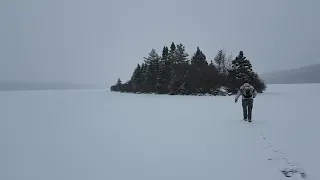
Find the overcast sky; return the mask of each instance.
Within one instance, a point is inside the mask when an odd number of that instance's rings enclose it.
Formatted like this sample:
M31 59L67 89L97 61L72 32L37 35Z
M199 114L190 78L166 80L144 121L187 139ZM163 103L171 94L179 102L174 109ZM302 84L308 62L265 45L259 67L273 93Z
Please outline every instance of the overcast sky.
M85 0L0 0L0 81L53 81L77 83L111 85L120 77L125 81L129 79L134 69L154 47L160 55L164 45L170 46L170 42L183 43L191 56L195 52L198 45L210 61L219 49L224 48L235 56L242 50L247 58L251 60L255 71L262 72L291 68L320 62L320 10L320 0L314 0Z

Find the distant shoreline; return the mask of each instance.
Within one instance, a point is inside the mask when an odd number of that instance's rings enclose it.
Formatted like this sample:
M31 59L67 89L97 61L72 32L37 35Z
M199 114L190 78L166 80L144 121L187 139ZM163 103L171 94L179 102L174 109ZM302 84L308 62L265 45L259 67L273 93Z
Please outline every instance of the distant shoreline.
M0 82L0 91L26 91L45 90L72 90L91 89L105 89L104 87L96 85L78 84L59 83L45 82Z
M311 65L305 66L302 67L289 70L278 71L276 72L266 73L260 74L260 76L264 81L267 84L309 84L316 83L316 84L320 83L320 64L315 64Z

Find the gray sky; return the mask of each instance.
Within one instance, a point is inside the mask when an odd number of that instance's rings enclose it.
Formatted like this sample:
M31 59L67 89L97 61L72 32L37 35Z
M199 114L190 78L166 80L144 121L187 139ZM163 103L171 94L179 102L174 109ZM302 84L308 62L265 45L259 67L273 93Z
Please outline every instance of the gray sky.
M208 61L212 59L219 49L224 48L235 56L241 49L251 61L255 71L264 72L301 66L320 62L317 50L320 50L320 20L320 0L262 0L173 0L75 0L0 0L0 81L8 80L31 81L59 81L76 83L103 84L108 86L116 82L118 76L125 81L129 79L134 69L154 47L160 55L164 44L169 46L172 41L176 43L183 43L191 56L195 52L197 45L206 54Z

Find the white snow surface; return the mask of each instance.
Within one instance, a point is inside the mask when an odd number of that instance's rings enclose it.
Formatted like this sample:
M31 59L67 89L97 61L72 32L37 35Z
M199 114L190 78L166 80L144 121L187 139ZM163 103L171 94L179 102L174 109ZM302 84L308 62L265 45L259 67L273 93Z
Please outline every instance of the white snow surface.
M319 110L320 96L316 95L320 92L320 84L304 84L302 85L268 85L267 92L257 96L254 102L253 123L243 121L241 102L234 104L234 96L215 97L211 96L183 96L127 94L97 90L73 90L0 92L0 180L168 180L266 180L303 179L299 171L306 174L305 179L319 180L320 152ZM289 177L285 177L281 170L291 168L298 172Z

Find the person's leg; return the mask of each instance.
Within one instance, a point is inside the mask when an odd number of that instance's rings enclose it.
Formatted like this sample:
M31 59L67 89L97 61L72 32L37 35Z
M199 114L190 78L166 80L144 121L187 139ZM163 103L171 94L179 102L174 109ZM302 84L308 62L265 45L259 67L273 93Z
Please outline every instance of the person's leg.
M253 104L253 99L249 99L248 102L248 118L251 122L252 118L252 114Z
M246 120L248 115L247 112L248 114L247 109L248 104L246 99L244 99L242 100L243 114L243 119Z

